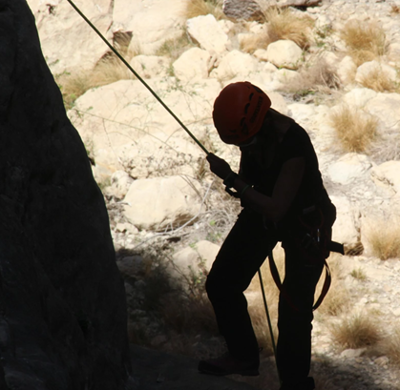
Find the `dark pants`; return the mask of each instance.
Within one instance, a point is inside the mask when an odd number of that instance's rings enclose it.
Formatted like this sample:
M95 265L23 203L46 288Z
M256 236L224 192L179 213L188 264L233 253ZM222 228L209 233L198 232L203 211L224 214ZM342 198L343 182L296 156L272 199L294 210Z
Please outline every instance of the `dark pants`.
M278 242L278 238L274 230L266 230L261 215L244 210L224 242L208 276L206 286L208 296L213 306L220 332L225 338L229 352L232 356L242 360L259 360L259 350L258 345L247 309L247 302L243 293L249 285L253 277L268 255ZM279 317L278 321L279 335L277 346L277 361L280 377L284 384L299 383L305 381L309 374L311 354L311 335L313 314L312 310L315 288L321 273L323 265L311 267L303 265L306 263L292 238L288 237L281 240L285 250L285 278L283 283L285 292L290 298L290 303L281 294L279 302Z

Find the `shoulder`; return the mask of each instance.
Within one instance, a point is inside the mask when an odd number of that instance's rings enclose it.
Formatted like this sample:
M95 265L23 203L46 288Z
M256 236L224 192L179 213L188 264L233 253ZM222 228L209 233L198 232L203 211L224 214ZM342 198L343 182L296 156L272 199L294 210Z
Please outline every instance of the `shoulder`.
M286 159L305 156L311 144L309 136L305 130L299 125L294 121L287 131L284 138L282 142L282 148L285 155Z

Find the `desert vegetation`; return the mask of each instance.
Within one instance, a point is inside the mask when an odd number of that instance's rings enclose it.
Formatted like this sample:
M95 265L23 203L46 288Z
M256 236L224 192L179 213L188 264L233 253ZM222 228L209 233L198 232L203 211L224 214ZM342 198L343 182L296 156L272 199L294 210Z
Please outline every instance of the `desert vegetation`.
M354 60L357 65L361 65L362 63L376 59L384 55L387 51L387 44L386 35L382 27L376 21L364 22L357 20L350 20L340 32L340 36L346 44L347 52Z
M332 113L330 119L333 127L336 131L337 136L344 150L348 152L360 152L364 153L368 151L369 148L376 137L377 133L377 120L367 114L363 113L360 109L352 108L344 105L335 112Z

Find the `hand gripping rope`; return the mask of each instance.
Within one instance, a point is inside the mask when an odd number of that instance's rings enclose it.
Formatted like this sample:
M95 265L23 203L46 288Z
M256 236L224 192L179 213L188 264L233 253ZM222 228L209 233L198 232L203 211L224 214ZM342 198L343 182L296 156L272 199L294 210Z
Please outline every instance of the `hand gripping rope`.
M105 43L110 49L124 64L135 76L148 90L155 98L167 111L178 123L183 129L197 144L208 156L209 153L205 147L193 134L174 113L162 100L156 93L144 80L130 65L123 57L110 43L101 33L82 12L71 0L67 0L76 11L85 21L97 34ZM276 350L274 337L265 294L263 281L262 278L261 271L259 268L258 272L263 298L264 305L269 327L272 345L276 361ZM278 376L279 378L279 371Z

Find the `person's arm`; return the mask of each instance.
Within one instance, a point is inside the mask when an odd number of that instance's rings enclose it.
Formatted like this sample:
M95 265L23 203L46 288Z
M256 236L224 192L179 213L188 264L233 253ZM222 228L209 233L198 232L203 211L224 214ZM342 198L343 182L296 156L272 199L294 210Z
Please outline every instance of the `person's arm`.
M254 210L264 215L270 220L274 222L279 222L285 216L291 205L298 191L303 177L305 166L305 162L303 157L297 157L291 159L284 163L276 183L271 197L265 195L257 191L250 186L240 177L236 176L233 182L233 187L238 193L243 202ZM211 171L221 178L225 179L233 172L227 162L212 154L210 154L206 157L210 164Z

